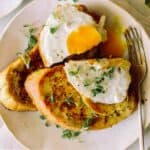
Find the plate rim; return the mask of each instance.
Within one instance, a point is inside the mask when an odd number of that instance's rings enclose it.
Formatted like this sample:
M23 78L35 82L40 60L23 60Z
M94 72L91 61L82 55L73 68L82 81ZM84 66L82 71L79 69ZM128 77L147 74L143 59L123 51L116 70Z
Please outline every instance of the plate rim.
M12 8L6 13L1 16L0 15L0 19L2 19L8 15L18 7L22 4L23 0L19 0L21 1L16 5L14 5L16 6Z
M5 34L10 26L11 26L11 23L26 9L35 3L39 2L37 0L33 0L28 3L15 14L9 21L3 29L0 35L0 43L1 41L5 35ZM109 4L110 3L112 5L114 5L120 9L120 10L125 12L128 16L132 17L132 18L144 32L144 33L147 37L149 40L150 42L150 36L149 36L141 23L125 9L114 2L110 0L107 0ZM7 122L1 113L0 114L0 115L2 122L6 128L7 128L9 132L12 136L13 138L14 136L14 139L19 145L20 146L24 149L28 149L28 147L27 146L23 144L23 142L18 139L20 138L17 138L15 134L9 127L6 122ZM129 142L130 144L126 146L126 149L133 144L138 138L137 136L136 139L136 140L131 140L133 141ZM24 1L22 0L21 1L21 2L15 9ZM146 128L148 126L147 124ZM11 10L10 13L12 12ZM6 109L5 107L4 109Z

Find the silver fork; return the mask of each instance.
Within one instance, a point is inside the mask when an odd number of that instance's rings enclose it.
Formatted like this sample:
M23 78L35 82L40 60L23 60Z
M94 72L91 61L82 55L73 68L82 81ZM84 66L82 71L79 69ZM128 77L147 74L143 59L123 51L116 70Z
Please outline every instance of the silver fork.
M138 103L138 109L139 127L139 142L140 150L144 150L144 137L143 128L142 111L142 101L141 97L142 91L142 84L145 78L147 71L146 56L145 58L144 46L143 44L141 32L135 27L130 27L126 30L125 35L125 37L127 42L129 57L130 63L131 61L132 66L135 76L136 86L134 87L137 93Z

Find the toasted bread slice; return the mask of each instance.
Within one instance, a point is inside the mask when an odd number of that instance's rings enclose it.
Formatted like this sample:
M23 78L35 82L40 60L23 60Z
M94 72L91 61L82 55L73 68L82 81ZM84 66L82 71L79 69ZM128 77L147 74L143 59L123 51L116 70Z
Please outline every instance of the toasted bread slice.
M115 124L128 117L135 109L137 105L137 103L135 100L133 94L129 95L129 101L126 106L126 107L121 108L109 116L103 116L96 114L88 107L84 104L80 95L75 89L67 80L66 74L64 70L63 65L59 65L50 69L42 69L35 72L28 76L27 80L25 82L25 88L28 93L32 99L38 110L44 115L45 115L48 120L53 122L59 125L64 128L77 131L78 130L89 127L87 128L90 130L102 129L105 128L110 127Z
M36 110L35 106L33 105L32 101L25 90L24 86L24 82L27 76L28 75L32 72L38 68L44 67L38 51L38 45L36 45L29 53L30 59L31 57L30 68L28 69L27 70L26 66L23 61L20 57L18 58L13 62L5 69L0 73L0 103L1 103L8 109L18 111L25 111L32 110L30 111Z

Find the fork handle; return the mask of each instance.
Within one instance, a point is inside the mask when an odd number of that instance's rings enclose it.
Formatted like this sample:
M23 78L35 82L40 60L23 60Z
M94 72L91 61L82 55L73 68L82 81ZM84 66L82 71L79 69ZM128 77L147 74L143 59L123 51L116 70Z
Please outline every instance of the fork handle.
M137 95L138 93L137 97L138 95L138 118L139 124L138 122L139 128L139 144L140 150L144 150L144 136L143 127L142 112L142 104L141 100L142 102L141 95L141 89L139 86L138 90Z

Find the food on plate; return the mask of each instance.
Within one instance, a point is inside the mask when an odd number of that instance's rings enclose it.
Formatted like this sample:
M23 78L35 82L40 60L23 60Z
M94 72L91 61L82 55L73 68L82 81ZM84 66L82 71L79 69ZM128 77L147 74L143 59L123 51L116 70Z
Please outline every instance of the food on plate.
M39 36L39 43L30 51L22 55L16 60L8 66L5 70L0 73L0 98L1 102L6 108L17 111L38 110L49 121L54 123L67 130L71 130L79 132L86 130L96 130L110 127L118 123L132 114L137 107L137 103L134 91L132 87L133 82L132 75L130 70L131 66L130 62L124 58L124 43L122 43L122 32L120 33L119 26L107 27L108 21L105 26L106 17L103 15L99 16L94 13L89 12L85 6L79 5L64 4L62 5L58 5L50 15ZM33 37L34 30L31 26L29 37L30 41L28 45L29 49L38 41Z
M59 5L49 17L46 24L43 29L40 35L40 50L41 56L45 65L46 66L50 66L55 63L61 62L62 61L68 56L76 54L80 54L84 53L98 45L103 41L106 40L106 30L104 29L105 17L106 16L101 17L99 22L98 24L95 18L95 17L88 13L87 13L86 9L82 6L77 7L72 5Z
M28 77L26 81L25 82L25 87L28 93L29 94L38 110L50 121L66 129L75 130L73 131L84 130L88 130L86 129L92 130L101 129L109 127L119 122L127 117L135 110L137 103L136 101L133 93L128 94L128 101L125 106L121 107L120 105L118 110L117 108L114 113L110 115L106 116L101 115L97 114L84 104L84 103L81 96L77 90L71 85L67 79L63 64L55 67L47 69L43 69L36 71L30 75Z
M30 111L36 110L36 108L33 104L24 87L24 82L26 78L30 73L39 68L43 67L43 64L41 59L39 55L38 46L37 44L29 53L29 56L31 60L30 62L30 66L28 69L27 67L24 61L26 61L20 57L18 58L4 69L0 74L0 103L1 103L8 109L18 111L27 111L32 110ZM28 56L26 53L26 57L28 57Z
M117 59L99 59L93 60L95 59L83 61L70 61L67 63L65 63L65 70L67 74L68 81L74 86L79 93L93 100L93 102L111 104L115 103L119 103L123 101L126 98L131 79L129 71L130 71L130 65L129 61L119 58Z
M115 59L95 59L83 61L69 61L69 62L65 64L65 69L67 76L68 80L81 95L85 103L95 111L98 113L108 115L109 113L113 113L117 108L121 107L126 104L127 100L128 91L131 80L130 73L130 65L129 61L126 60L121 58L117 58Z

